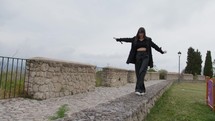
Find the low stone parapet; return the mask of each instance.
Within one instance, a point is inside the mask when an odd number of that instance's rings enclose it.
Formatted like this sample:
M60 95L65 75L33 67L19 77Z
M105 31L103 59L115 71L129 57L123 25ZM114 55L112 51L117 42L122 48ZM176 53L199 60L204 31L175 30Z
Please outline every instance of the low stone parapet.
M179 76L179 74L178 73L170 72L168 74L167 72L166 80L172 80L173 81L178 80Z
M128 73L128 78L127 76L128 82L129 83L135 83L136 81L136 76L135 71L131 70L129 70Z
M27 93L35 99L45 99L64 96L85 92L92 90L94 90L95 86L95 74L96 70L95 66L91 65L72 62L68 62L64 61L50 59L44 58L33 58L27 60L27 76L28 74L25 84L25 86Z
M205 76L203 75L197 75L196 78L197 81L205 81Z
M101 78L102 76L102 86L113 87L122 86L126 84L128 79L128 70L117 68L110 67L107 67L103 68L103 70L101 76L102 74Z
M193 81L193 75L191 74L182 74L182 80L185 81Z
M148 80L159 80L160 78L160 76L158 72L147 72L145 76L145 77L146 82Z

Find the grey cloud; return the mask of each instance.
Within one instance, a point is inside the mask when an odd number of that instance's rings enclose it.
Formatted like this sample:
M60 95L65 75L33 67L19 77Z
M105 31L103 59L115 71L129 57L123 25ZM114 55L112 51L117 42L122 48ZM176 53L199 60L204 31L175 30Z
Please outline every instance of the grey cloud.
M126 65L125 62L127 58L130 47L130 44L124 44L116 43L113 37L131 37L135 35L138 28L141 26L145 27L148 35L153 38L154 42L168 51L167 55L161 55L158 53L154 52L154 61L158 68L166 68L171 71L177 71L177 53L179 50L183 52L182 65L185 66L186 62L186 50L191 46L202 51L202 55L205 55L207 49L212 48L214 38L213 31L214 26L213 22L215 18L211 15L214 13L215 9L213 9L215 2L211 0L180 0L163 0L157 1L136 0L138 1L122 0L115 1L113 0L108 1L102 0L101 1L95 0L87 1L81 0L77 1L73 0L64 0L60 1L56 0L38 1L31 1L27 0L21 1L0 0L0 54L10 56L19 49L17 56L29 58L29 57L40 56L85 62L94 64L100 66L111 65L124 68L133 68L133 65Z

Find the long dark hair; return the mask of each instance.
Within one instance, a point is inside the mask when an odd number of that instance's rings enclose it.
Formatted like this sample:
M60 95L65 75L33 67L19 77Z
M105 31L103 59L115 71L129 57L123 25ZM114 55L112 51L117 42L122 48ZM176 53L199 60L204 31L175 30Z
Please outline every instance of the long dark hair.
M138 36L139 33L144 33L144 39L146 37L146 33L145 28L141 27L138 29L138 31L135 38L136 42L139 38L139 34Z

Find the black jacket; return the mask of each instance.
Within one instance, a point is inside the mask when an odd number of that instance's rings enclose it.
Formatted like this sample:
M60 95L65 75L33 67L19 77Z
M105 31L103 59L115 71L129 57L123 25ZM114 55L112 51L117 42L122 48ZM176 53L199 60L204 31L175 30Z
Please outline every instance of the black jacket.
M119 38L115 40L118 41L123 42L127 42L131 43L131 48L128 58L126 62L127 64L131 63L135 64L137 48L136 49L134 45L136 44L135 37L132 38ZM148 47L147 49L149 53L149 60L148 67L149 65L151 69L153 67L153 63L152 52L151 47L152 47L159 52L163 54L164 53L163 50L154 43L151 38L147 37L146 37L144 41L147 41Z

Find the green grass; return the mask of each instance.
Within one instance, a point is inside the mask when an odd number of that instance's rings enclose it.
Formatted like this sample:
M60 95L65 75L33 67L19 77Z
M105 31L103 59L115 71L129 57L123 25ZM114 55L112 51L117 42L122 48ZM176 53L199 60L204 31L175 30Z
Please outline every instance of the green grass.
M5 72L2 76L0 85L0 99L3 99L4 98L4 94L5 94L5 98L8 98L10 93L10 97L14 97L14 91L15 93L15 97L20 96L21 96L22 93L23 95L24 81L24 76L22 75L21 81L19 76L17 76L16 80L15 77L16 77L14 73L12 77L14 78L11 78L11 73L8 73L7 82L6 80L6 76Z
M69 105L65 104L61 106L55 114L54 116L50 116L49 119L50 120L55 120L60 118L64 118L66 114L65 114L69 109L68 110L68 106Z
M98 71L97 73L96 71L96 87L97 87L101 86L102 82L102 78L101 77L102 71Z
M171 88L164 93L162 97L158 100L153 108L152 108L150 113L145 120L146 121L215 121L215 113L211 111L211 110L206 104L205 100L206 88L206 84L204 83L175 83Z

